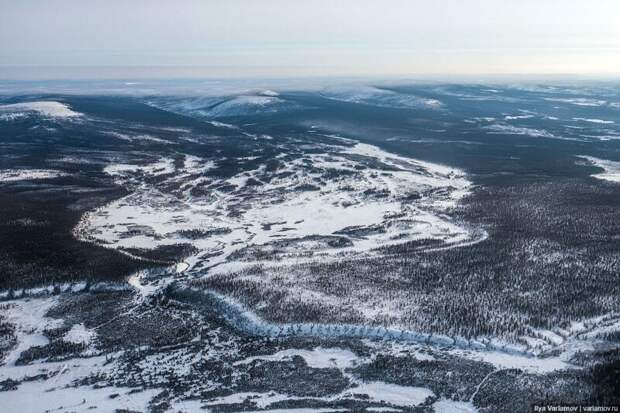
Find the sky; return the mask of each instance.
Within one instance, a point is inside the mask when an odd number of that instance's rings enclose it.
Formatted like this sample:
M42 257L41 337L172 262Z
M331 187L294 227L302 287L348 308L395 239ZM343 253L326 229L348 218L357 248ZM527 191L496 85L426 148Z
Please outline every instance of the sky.
M0 0L0 79L82 79L183 77L194 78L224 77L385 76L425 76L438 77L480 75L562 74L620 76L620 0L339 0L87 0Z

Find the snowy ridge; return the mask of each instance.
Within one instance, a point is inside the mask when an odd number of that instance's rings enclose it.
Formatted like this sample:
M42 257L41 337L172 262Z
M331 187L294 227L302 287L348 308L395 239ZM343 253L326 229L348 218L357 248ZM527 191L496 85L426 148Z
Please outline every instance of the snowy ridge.
M486 126L483 128L491 131L490 134L499 134L518 135L522 135L534 137L549 138L557 138L556 136L544 130L537 129L525 127L521 127L505 124L494 124L492 125Z
M406 109L439 109L443 107L443 103L436 99L423 98L418 96L408 94L398 93L390 90L369 86L352 86L348 87L334 87L323 90L322 95L327 98L340 101L382 107Z
M582 118L576 117L572 120L590 123L601 124L614 124L615 122L610 120L606 120L589 118Z
M591 107L597 107L606 105L608 102L604 100L588 98L544 98L544 100L552 102L566 103L571 104L576 106Z
M227 96L215 96L187 97L179 99L155 99L147 102L149 105L169 111L182 114L213 119L235 116L243 116L286 112L302 108L302 106L294 102L289 101L281 97L277 92L269 90L264 90L253 93L249 92L242 94ZM222 126L227 124L221 123Z
M74 118L82 116L81 113L71 110L69 106L63 103L54 101L37 101L33 102L28 102L12 104L0 105L0 119L7 120L25 116L29 114L35 113L42 116L52 118Z

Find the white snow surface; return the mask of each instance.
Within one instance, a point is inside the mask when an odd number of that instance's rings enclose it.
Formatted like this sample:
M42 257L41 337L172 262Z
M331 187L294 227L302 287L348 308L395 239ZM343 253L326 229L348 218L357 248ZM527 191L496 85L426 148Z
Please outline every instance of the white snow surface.
M233 97L218 103L207 109L201 109L194 112L214 118L232 116L241 116L250 114L265 113L274 113L293 110L299 106L294 103L288 102L272 94L263 94L253 95L241 95Z
M97 334L93 331L88 329L82 324L76 324L63 336L63 340L69 342L77 344L82 344L89 345L93 339Z
M491 351L450 350L452 354L471 359L490 363L499 369L520 369L528 372L540 374L577 367L564 361L564 357L550 357L546 358L536 357L520 354L512 354L507 352Z
M0 183L5 182L11 182L27 180L36 180L56 178L62 176L66 176L66 174L60 171L45 169L5 169L0 171Z
M128 248L153 249L163 245L189 243L200 252L186 260L190 271L226 263L221 270L234 269L242 263L228 258L230 254L246 246L260 246L264 248L276 241L291 241L288 252L294 255L310 250L318 250L326 254L367 252L377 247L423 239L441 240L447 246L471 242L473 238L471 229L452 221L446 214L471 189L471 183L459 169L403 157L386 152L372 145L358 144L351 147L323 144L324 153L308 153L290 161L278 171L279 177L262 182L265 164L226 179L209 176L217 161L186 155L183 167L175 166L173 159L162 158L149 164L114 164L106 167L105 172L117 178L117 182L132 188L134 193L84 215L75 232L78 237L103 244L107 247L123 250ZM307 238L314 236L332 236L336 235L350 239L349 246L337 248ZM362 237L336 233L348 229L375 229L381 227L382 231L370 231ZM219 190L223 184L232 185L236 188L232 193ZM207 189L205 196L192 195L192 189ZM145 178L160 178L161 184L148 183ZM190 231L203 231L203 236L189 236ZM260 185L248 185L249 180L258 181ZM172 193L168 187L178 188Z
M606 120L590 118L580 118L576 117L578 118L573 118L573 120L578 121L586 122L590 123L603 124L614 124L615 122L610 120Z
M436 413L476 413L479 411L469 402L464 402L454 401L446 399L441 399L433 404L433 408Z
M604 169L604 172L591 175L592 177L603 180L614 182L620 182L620 162L602 159L584 155L579 157L588 161L594 165L600 168Z
M32 102L27 102L3 105L0 105L0 114L17 115L21 114L36 113L45 117L58 118L73 118L82 116L82 114L74 111L66 104L55 101L36 101Z
M163 139L147 134L131 134L123 133L112 131L107 131L103 133L105 134L121 140L129 142L150 142L168 144L175 143L170 141Z
M324 90L321 94L330 99L352 103L383 107L407 109L410 108L416 108L439 109L443 107L443 103L435 99L425 98L409 94L399 93L391 90L370 86L342 86L340 87L331 87Z
M264 412L271 413L324 413L341 412L345 412L350 411L346 409L320 408L288 408L286 409L280 409L258 410L250 411L244 410L243 413L266 413Z
M45 317L46 312L56 303L56 299L52 297L40 299L28 299L8 301L0 304L2 315L5 321L15 326L15 333L17 337L17 343L11 350L2 362L7 366L14 366L20 355L24 351L34 346L44 346L50 342L43 334L44 330L62 325L62 321L52 319ZM0 369L0 378L4 370Z
M106 356L87 357L55 362L48 362L36 360L30 364L16 366L15 362L22 352L34 346L44 346L50 342L43 334L44 330L61 327L64 321L45 317L46 312L57 303L58 297L53 296L42 298L29 298L0 302L0 313L4 321L14 325L17 342L4 360L0 360L0 382L10 379L20 382L16 390L0 392L0 412L40 413L48 411L79 412L94 411L108 413L113 413L121 409L133 411L146 411L150 400L162 389L147 389L133 393L131 388L115 387L96 388L91 386L83 386L75 387L75 382L93 375L111 373L116 367ZM88 344L96 333L87 329L81 324L75 324L62 338L71 342ZM37 376L42 374L41 378L23 381L24 378ZM119 395L111 398L114 393Z
M604 100L588 98L544 98L544 100L554 102L566 103L578 106L593 107L597 107L602 106L607 104L608 102Z
M97 388L89 386L73 387L74 381L99 373L105 374L112 367L106 364L106 356L97 357L73 359L68 361L50 363L8 367L4 365L0 370L0 380L12 379L19 380L25 377L46 373L54 376L46 380L27 381L20 383L17 390L0 392L0 410L8 412L35 413L56 411L69 412L81 412L94 411L108 413L113 413L121 409L126 409L132 411L146 411L150 400L162 390L156 389L148 389L138 392L131 393L132 388L114 387ZM114 398L110 398L114 394L119 394Z
M434 396L434 393L428 389L420 387L403 386L379 381L363 383L353 389L347 390L348 393L363 394L368 395L371 400L376 401L380 401L399 406L416 406L423 403L428 398Z
M490 134L498 134L521 135L533 137L552 138L556 138L556 136L545 130L525 127L520 127L501 123L489 125L483 128L491 131Z

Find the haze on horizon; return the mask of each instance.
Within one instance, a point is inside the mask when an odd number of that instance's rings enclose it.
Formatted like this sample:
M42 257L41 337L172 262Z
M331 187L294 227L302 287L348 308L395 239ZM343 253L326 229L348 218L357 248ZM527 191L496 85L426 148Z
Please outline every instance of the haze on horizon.
M616 0L533 0L509 1L487 0L457 1L389 0L385 1L355 0L297 2L286 0L185 0L172 2L161 0L91 0L24 1L0 0L0 79L10 80L104 78L354 76L430 76L552 74L616 76L620 74L620 3Z

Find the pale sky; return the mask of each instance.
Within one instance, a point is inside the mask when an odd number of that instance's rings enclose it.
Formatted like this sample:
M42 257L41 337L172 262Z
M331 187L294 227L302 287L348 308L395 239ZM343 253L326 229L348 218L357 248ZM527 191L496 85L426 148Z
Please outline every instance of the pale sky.
M184 77L408 76L423 75L550 74L620 75L620 0L315 0L0 0L0 79Z

